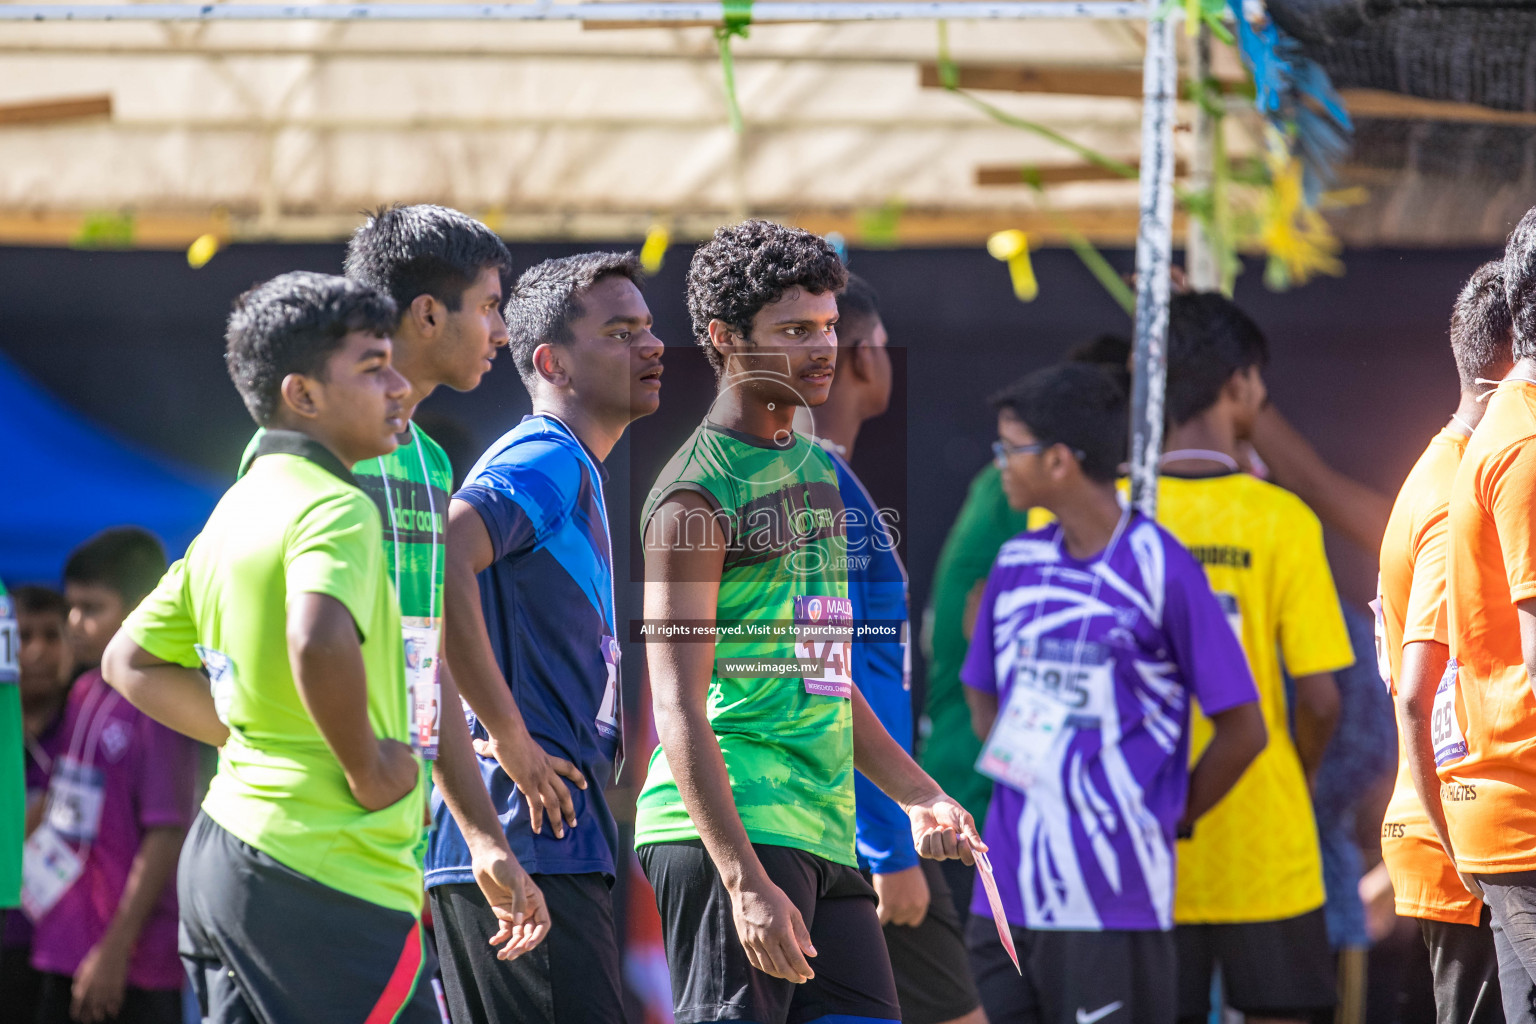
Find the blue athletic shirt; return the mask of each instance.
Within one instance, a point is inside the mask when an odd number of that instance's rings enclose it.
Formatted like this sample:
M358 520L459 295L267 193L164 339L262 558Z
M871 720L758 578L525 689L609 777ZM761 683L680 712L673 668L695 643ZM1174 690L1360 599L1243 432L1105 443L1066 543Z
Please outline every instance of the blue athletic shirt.
M567 782L579 824L557 840L548 824L534 835L522 796L494 758L478 757L480 770L513 852L527 872L539 874L613 873L618 831L603 792L619 748L616 712L599 722L609 681L607 649L617 666L611 549L602 492L607 469L560 421L549 415L532 415L493 444L479 459L454 497L476 508L494 545L495 561L478 576L482 609L497 662L531 735L547 752L575 763L589 781L584 791ZM473 884L470 851L439 793L433 799L434 830L427 850L425 885ZM486 730L466 707L465 712L474 738L488 739Z
M893 637L855 638L852 659L854 681L884 726L909 754L912 746L913 723L906 641L908 610L907 573L896 549L895 539L865 487L842 456L828 448L837 476L847 522L848 587L854 622L883 630L899 624L900 634ZM878 874L894 873L917 865L920 861L913 844L909 818L895 802L861 774L856 774L856 850L860 868Z

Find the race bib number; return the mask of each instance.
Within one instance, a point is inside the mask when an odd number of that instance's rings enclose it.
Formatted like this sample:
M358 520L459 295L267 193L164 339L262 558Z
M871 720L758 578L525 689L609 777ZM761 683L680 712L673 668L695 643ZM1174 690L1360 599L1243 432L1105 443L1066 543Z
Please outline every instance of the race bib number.
M0 683L16 683L19 679L19 659L20 643L19 626L16 619L7 615L0 618Z
M806 693L851 699L853 688L851 657L853 638L853 629L851 600L845 596L796 596L794 603L795 657L802 662L816 662L820 673L803 675L803 683Z
M101 770L91 765L82 763L65 755L57 760L49 785L48 806L45 822L59 837L83 844L93 843L99 831L104 795L104 777Z
M411 747L425 760L436 760L440 738L441 688L439 677L439 654L440 632L436 625L402 625L406 676L412 709Z
M25 842L23 852L21 901L24 913L35 922L53 908L84 872L84 859L45 822L37 828Z
M621 656L617 639L606 635L600 641L607 675L603 698L595 722L596 730L607 739L618 739L621 730L620 715L620 705L621 693L620 676Z
M981 773L1021 790L1032 788L1058 768L1070 728L1069 720L1076 716L1097 722L1103 699L1112 683L1110 663L1087 665L1045 660L1021 661L1014 670L1012 687L1006 703L985 744L976 766Z
M1431 734L1434 759L1437 767L1460 760L1467 755L1468 749L1464 735L1458 722L1455 709L1457 686L1457 661L1450 659L1436 690L1431 717Z
M229 716L234 694L236 677L232 663L227 655L222 652L207 646L196 644L194 648L208 676L217 716L226 727L230 726Z
M1369 605L1374 617L1374 636L1378 673L1390 691L1392 687L1391 668L1387 644L1382 599L1379 594Z

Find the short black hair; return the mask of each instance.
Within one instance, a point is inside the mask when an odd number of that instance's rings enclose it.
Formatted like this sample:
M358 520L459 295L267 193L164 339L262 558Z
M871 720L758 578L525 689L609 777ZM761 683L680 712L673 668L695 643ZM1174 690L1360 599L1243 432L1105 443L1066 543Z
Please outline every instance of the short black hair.
M520 276L509 294L504 311L509 334L509 348L515 365L525 384L531 388L537 378L532 355L540 345L571 341L570 324L585 313L577 296L608 276L621 276L642 288L644 276L638 259L632 251L623 253L599 251L548 260L531 267Z
M848 273L833 247L824 239L805 230L756 219L717 228L711 240L700 246L693 255L687 278L687 299L695 337L718 374L723 368L723 360L709 340L708 325L713 319L723 321L744 339L750 338L753 319L763 307L776 301L793 288L802 288L813 294L841 291L847 281Z
M1096 482L1114 482L1127 455L1128 415L1125 391L1107 370L1090 363L1060 363L1032 372L991 399L995 411L1008 414L1021 421L1042 444L1063 444L1080 453L1079 462L1085 475Z
M396 305L386 294L360 282L337 276L296 270L251 288L237 299L226 330L226 361L229 374L252 417L260 426L268 426L279 405L281 382L291 372L319 378L327 360L348 333L361 330L386 338L397 324Z
M1512 357L1516 360L1536 356L1536 207L1531 207L1508 238L1502 262L1505 292L1513 327Z
M21 585L12 590L10 594L18 614L39 615L54 615L67 620L69 610L68 603L62 594L53 588L37 585Z
M1461 390L1469 392L1476 390L1476 380L1501 378L1512 362L1511 351L1512 320L1505 292L1503 261L1490 261L1479 267L1467 281L1457 298L1450 323L1451 347L1457 366Z
M880 317L878 293L867 281L852 272L848 272L846 285L838 295L838 313L840 327L846 327L861 321L878 321Z
M379 206L350 238L344 263L345 274L391 296L402 317L417 297L428 293L452 311L458 311L464 292L487 266L497 267L504 296L512 279L512 258L504 242L489 227L459 211L431 204L403 205Z
M147 530L136 526L119 526L102 531L75 548L66 561L63 575L64 583L103 586L117 593L127 610L133 608L151 592L167 569L166 553L159 539Z
M1267 341L1257 325L1232 301L1219 293L1187 293L1172 295L1169 308L1166 397L1168 421L1179 426L1215 404L1223 388L1234 374L1267 364Z
M1103 334L1069 349L1062 362L1096 365L1107 371L1128 395L1131 389L1131 375L1128 365L1133 346L1129 338L1115 334Z

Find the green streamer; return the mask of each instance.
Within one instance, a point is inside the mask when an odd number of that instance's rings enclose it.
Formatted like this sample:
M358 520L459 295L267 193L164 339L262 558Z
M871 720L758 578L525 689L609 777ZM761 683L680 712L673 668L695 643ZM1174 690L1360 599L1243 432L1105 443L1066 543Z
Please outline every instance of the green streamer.
M721 65L724 89L730 125L734 133L741 134L745 128L737 96L731 41L733 36L747 38L752 18L753 0L723 0L724 25L715 30Z

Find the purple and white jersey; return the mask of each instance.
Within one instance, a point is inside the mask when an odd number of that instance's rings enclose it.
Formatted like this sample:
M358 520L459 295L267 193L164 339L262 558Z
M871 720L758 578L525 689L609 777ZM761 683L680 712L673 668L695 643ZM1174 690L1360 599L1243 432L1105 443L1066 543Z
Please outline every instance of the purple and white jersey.
M998 724L983 756L990 773L1014 779L994 786L984 834L1009 922L1038 930L1169 930L1172 926L1175 830L1185 806L1189 774L1189 696L1194 695L1208 715L1258 699L1246 658L1200 566L1170 533L1134 512L1107 552L1082 562L1065 552L1057 523L1005 543L986 582L961 680L969 687L998 696ZM990 917L986 896L978 884L971 911Z

